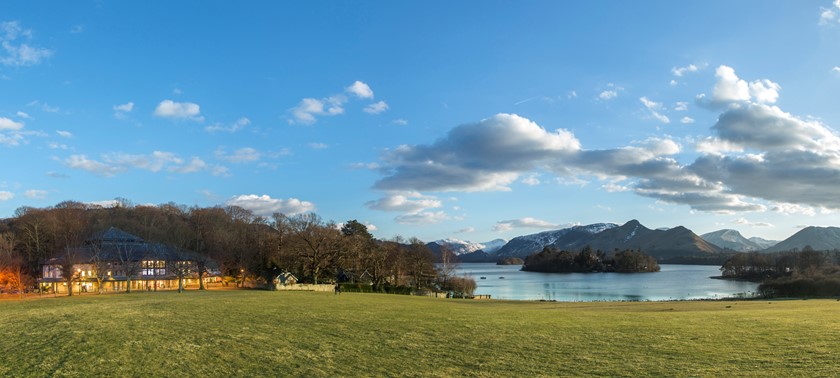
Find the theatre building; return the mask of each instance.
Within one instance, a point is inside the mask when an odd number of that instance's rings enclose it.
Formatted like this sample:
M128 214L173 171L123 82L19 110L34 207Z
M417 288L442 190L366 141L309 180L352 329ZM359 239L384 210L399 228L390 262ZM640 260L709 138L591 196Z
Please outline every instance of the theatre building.
M159 243L150 243L136 236L113 227L91 237L80 246L60 251L42 265L41 276L38 280L43 290L56 293L66 293L70 290L79 293L98 291L121 291L178 289L179 282L186 287L199 287L202 280L206 284L217 282L221 280L216 262L206 257L191 251Z

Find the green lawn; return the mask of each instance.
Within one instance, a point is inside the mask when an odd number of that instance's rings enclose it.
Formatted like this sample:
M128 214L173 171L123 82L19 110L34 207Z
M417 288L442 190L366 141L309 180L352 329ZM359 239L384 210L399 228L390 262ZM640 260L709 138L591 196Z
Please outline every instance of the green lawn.
M840 376L840 302L834 300L723 302L614 303L556 303L450 300L378 294L238 291L191 291L181 294L173 292L75 296L23 301L0 300L0 377L33 376L109 377L263 376L563 376L578 375L629 376Z

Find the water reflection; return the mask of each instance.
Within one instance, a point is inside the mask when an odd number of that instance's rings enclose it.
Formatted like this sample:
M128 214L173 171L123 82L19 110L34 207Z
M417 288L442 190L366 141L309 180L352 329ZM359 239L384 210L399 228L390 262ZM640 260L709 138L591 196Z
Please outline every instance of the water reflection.
M617 301L671 300L688 299L716 299L736 296L742 293L755 293L757 284L747 282L712 279L708 277L719 275L718 266L673 265L663 264L661 272L628 274L620 273L541 273L520 271L520 266L501 266L490 263L466 263L460 265L457 274L471 276L476 282L478 287L475 294L489 294L496 299L573 301L599 301L604 300Z

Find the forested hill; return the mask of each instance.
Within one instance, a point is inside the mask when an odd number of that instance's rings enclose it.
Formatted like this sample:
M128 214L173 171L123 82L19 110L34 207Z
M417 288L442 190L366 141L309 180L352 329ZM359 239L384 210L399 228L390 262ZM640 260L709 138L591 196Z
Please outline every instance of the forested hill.
M159 243L194 252L216 262L223 275L270 286L272 279L280 272L291 272L303 282L318 282L353 279L362 276L375 287L382 285L410 286L414 289L434 288L439 276L434 264L434 256L420 240L397 237L391 240L375 240L364 225L354 220L339 224L322 220L317 214L310 213L288 216L278 213L269 218L258 216L248 210L235 206L202 208L168 204L157 206L134 206L127 203L107 208L69 201L47 208L19 208L15 217L0 222L0 268L20 267L30 283L40 274L40 264L54 257L60 257L70 265L78 258L65 255L97 233L114 227L150 242Z
M577 253L562 250L558 250L547 247L541 252L529 256L524 260L523 271L562 273L569 273L620 272L625 273L648 272L656 272L661 269L654 258L639 251L626 250L607 254L601 250L596 251L588 246Z

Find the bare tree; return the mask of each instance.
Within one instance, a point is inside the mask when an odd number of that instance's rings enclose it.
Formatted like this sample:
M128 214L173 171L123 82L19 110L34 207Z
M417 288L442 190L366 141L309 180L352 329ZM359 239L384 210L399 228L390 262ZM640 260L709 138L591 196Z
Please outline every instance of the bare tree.
M121 242L114 245L116 256L120 263L120 269L126 279L126 292L131 294L132 281L141 271L140 260L141 262L143 256L140 256L139 250L134 243Z
M447 288L449 287L449 280L454 276L457 269L458 268L457 257L447 246L441 246L441 262L438 267L439 277L442 287Z
M18 232L18 242L22 245L23 258L26 260L27 268L33 274L38 272L38 265L46 259L47 255L50 251L50 243L49 238L47 212L42 210L28 207L22 207L17 209L15 213L16 217L15 227Z
M166 252L166 269L168 275L172 275L178 280L178 292L181 293L184 291L184 281L187 277L191 276L194 271L194 264L192 260L192 254L187 251L180 249L172 250Z
M333 224L324 224L319 216L313 213L306 213L290 218L289 225L298 242L295 249L304 262L305 273L311 275L313 282L317 284L322 273L336 262L338 257L340 233Z
M415 288L420 289L426 287L428 283L428 277L435 277L434 260L434 256L421 240L412 237L409 241L410 243L406 251L409 264L409 268Z
M111 256L103 249L101 243L98 241L94 241L89 244L89 246L91 253L90 259L92 270L92 276L96 282L97 293L102 294L103 290L102 286L103 282L109 278L112 273L112 269L113 269Z
M0 284L4 285L11 288L16 291L21 299L25 297L26 288L30 286L34 281L26 272L23 260L18 256L13 256L0 259Z

